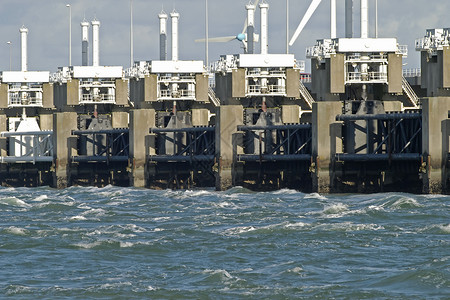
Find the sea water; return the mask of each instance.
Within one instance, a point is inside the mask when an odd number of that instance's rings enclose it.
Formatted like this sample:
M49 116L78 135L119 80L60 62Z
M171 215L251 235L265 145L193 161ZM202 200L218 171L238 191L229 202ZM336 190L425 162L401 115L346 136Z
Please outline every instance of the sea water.
M398 193L337 195L306 194L292 190L258 193L238 187L221 193L213 190L162 191L108 186L104 188L88 188L74 187L62 190L46 188L0 188L0 298L32 299L256 299L450 299L450 201L448 196L402 194Z

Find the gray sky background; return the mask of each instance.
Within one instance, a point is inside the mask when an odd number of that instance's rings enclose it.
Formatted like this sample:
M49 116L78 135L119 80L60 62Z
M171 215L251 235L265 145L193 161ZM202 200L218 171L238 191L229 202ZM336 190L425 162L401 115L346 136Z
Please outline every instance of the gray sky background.
M58 66L68 66L69 10L65 4L72 4L72 65L81 65L81 34L80 23L85 17L89 22L95 17L101 22L100 35L100 65L120 65L128 67L130 63L130 0L1 0L0 11L0 70L9 70L9 46L6 41L12 41L12 70L18 70L20 66L20 41L19 28L24 24L29 30L29 70L45 70L56 71ZM134 12L134 60L153 60L159 58L159 23L157 15L163 7L168 14L175 8L180 14L180 60L205 60L205 43L195 43L193 39L205 37L205 0L133 0ZM379 37L397 37L400 44L408 45L409 57L403 62L408 64L406 68L420 67L419 56L414 47L415 39L423 37L426 29L450 27L448 15L450 8L450 0L378 0L379 12ZM209 0L209 29L210 37L236 35L242 31L246 15L245 5L249 0ZM314 45L317 39L328 38L330 34L330 7L329 0L324 0L290 51L299 60L305 60L305 48ZM269 17L269 53L285 53L286 35L286 0L265 0L270 4ZM290 0L290 35L292 35L312 0ZM227 43L210 43L209 61L217 60L221 54L242 53L241 45L237 40ZM344 0L337 0L338 8L338 36L342 37L344 33ZM355 34L359 36L359 1L355 1ZM374 33L374 0L369 0L370 7L371 37ZM256 19L257 26L256 30L259 34L259 10ZM255 47L259 52L259 44Z

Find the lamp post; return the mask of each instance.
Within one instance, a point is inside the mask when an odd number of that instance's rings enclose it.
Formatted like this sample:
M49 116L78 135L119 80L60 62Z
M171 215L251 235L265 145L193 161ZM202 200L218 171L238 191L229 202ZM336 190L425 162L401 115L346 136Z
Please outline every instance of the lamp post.
M11 53L12 55L11 49L12 43L13 42L9 41L7 43L9 46L9 62L10 72L12 68L11 64L12 66L12 62Z
M208 4L208 0L205 0L205 34L206 38L205 45L205 53L206 57L205 58L206 69L209 74L209 21Z
M289 54L289 0L286 0L286 54Z
M133 67L134 59L134 43L133 24L133 0L130 0L130 67Z
M68 4L65 6L69 8L69 66L72 66L72 41L72 29L71 31L72 23L72 19L71 6L72 5Z

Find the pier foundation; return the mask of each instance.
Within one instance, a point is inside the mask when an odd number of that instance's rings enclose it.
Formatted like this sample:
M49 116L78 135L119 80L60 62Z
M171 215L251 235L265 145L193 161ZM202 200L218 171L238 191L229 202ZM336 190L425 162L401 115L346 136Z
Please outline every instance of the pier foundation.
M312 156L313 161L311 167L313 191L321 193L329 193L333 185L333 168L332 166L336 152L342 150L341 128L341 124L336 121L336 116L342 112L342 103L339 101L332 101L328 102L321 101L313 103L312 114Z
M448 152L448 142L447 125L448 115L450 108L450 97L433 97L423 99L422 104L423 148L423 166L427 168L422 168L423 190L424 193L443 193L446 181L445 174L445 166L447 162Z
M72 156L76 154L77 145L76 144L76 137L72 135L72 130L77 129L77 114L74 112L65 112L61 113L55 113L53 117L53 129L54 133L53 137L54 139L53 143L55 148L54 152L56 156L55 163L55 168L53 185L57 188L67 188L70 184L70 161Z
M150 141L149 129L155 127L155 110L151 109L130 110L130 163L131 167L130 178L130 185L136 187L146 187L146 160L151 148Z
M225 190L231 188L233 184L234 148L236 143L237 125L243 125L243 106L239 105L225 105L217 108L216 127L216 152L218 165L218 169L216 177L216 190Z

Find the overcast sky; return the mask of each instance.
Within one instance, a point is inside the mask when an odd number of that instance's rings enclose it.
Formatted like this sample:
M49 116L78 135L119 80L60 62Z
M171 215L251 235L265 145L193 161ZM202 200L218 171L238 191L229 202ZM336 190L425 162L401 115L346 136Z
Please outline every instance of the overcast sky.
M69 10L65 5L70 3L72 10L72 65L81 65L81 37L80 22L85 18L89 21L95 18L101 21L100 36L100 65L120 65L128 67L130 63L130 0L1 0L0 13L0 70L9 70L9 46L6 42L11 41L12 57L12 70L18 70L20 66L20 41L19 28L24 24L29 30L29 70L49 70L53 72L60 66L68 66ZM205 60L205 43L195 43L194 39L203 38L205 34L205 0L133 0L134 22L134 60L154 60L159 58L159 23L157 15L163 8L168 14L175 8L180 14L180 60ZM400 44L408 45L409 57L403 62L408 64L406 68L420 67L419 56L414 47L415 39L423 37L426 29L450 27L450 0L378 0L379 12L379 37L397 37ZM245 5L249 0L209 0L209 29L210 37L236 35L242 31L246 15ZM329 38L330 32L329 12L330 8L329 0L324 0L290 51L299 60L305 60L305 48L314 45L317 39ZM269 53L285 53L286 35L286 0L265 0L270 4L269 17ZM292 35L312 0L290 0L290 35ZM241 45L237 40L227 43L211 43L209 54L210 61L217 60L221 54L242 53ZM342 37L344 33L344 0L337 0L338 8L338 36ZM359 36L359 1L355 0L355 34ZM374 0L369 0L370 5L371 37L374 33ZM257 25L256 31L259 32L259 12L256 19Z

